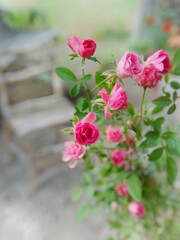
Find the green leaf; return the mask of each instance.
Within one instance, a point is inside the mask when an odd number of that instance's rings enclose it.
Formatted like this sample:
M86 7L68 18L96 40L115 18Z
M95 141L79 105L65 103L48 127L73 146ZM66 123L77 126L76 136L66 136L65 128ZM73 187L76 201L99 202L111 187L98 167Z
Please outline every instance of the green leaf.
M61 130L60 131L64 133L73 134L73 128L72 127L69 127L65 128Z
M98 210L99 210L98 206L87 204L89 203L84 203L86 204L81 205L79 209L78 210L77 215L78 219L82 219L81 220L85 218L88 214L97 214Z
M100 84L103 80L105 80L106 77L104 76L99 72L95 72L95 82L96 84ZM102 88L104 84L102 84L101 86Z
M174 182L174 181L176 178L178 171L177 162L175 160L168 156L166 162L167 178L168 183L172 185Z
M92 74L87 74L80 80L84 81L88 81L91 80L92 76Z
M179 89L180 87L180 86L179 82L174 81L173 80L170 84L172 88L177 89Z
M171 104L171 99L170 98L166 96L163 96L158 98L154 100L153 99L153 103L157 106L163 108Z
M76 85L75 85L71 88L69 93L71 97L75 97L79 94L80 90L80 88L81 88L79 84L78 84Z
M153 110L152 113L153 115L158 113L162 111L164 109L161 107L156 106Z
M101 64L96 57L89 57L91 58L87 58L92 61L97 62L100 64Z
M127 109L130 115L133 116L135 115L134 106L130 103L128 101L128 109Z
M169 74L168 73L164 75L165 82L168 83L169 79Z
M95 192L94 187L93 186L89 186L88 188L87 186L85 193L87 197L93 197Z
M137 175L134 175L130 176L127 180L127 182L128 190L133 199L137 201L141 201L142 195L142 186L138 176Z
M176 64L178 65L174 65L176 66L174 67L172 72L173 72L174 75L180 75L180 64Z
M55 71L58 76L64 81L69 82L75 82L79 80L77 78L72 71L67 68L61 67L57 67Z
M84 184L89 185L92 183L91 178L91 176L87 173L83 173L82 177Z
M147 145L148 147L152 147L158 144L159 140L159 134L155 131L150 131L145 134L147 135L145 135L147 140L145 141L147 141Z
M145 141L143 141L140 145L140 147L143 153L146 153L148 149L148 144L146 139Z
M164 117L160 117L158 118L152 122L152 125L155 131L160 132L161 130L161 126L164 122L165 121Z
M72 201L76 201L81 197L83 193L83 189L81 188L77 188L72 192L71 197Z
M180 157L180 138L179 138L175 136L167 140L167 150L170 154L175 155L179 157Z
M156 161L162 156L163 152L163 148L158 148L154 150L150 153L149 157L149 161Z
M163 133L161 137L165 140L167 140L171 138L173 136L174 136L175 133L170 131L167 131Z
M177 91L174 91L173 94L173 101L175 102L177 98Z
M169 108L167 113L170 114L172 114L176 109L176 105L174 104L169 107L171 108Z
M175 64L180 62L180 48L178 48L174 56L173 62L175 63Z

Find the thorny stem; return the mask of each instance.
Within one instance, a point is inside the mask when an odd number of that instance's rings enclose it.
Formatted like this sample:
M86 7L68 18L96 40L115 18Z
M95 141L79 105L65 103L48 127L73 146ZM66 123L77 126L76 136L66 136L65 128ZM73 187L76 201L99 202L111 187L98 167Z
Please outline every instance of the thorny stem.
M143 105L146 91L146 86L143 90L142 100L141 103L141 107L140 120L142 120L143 116Z

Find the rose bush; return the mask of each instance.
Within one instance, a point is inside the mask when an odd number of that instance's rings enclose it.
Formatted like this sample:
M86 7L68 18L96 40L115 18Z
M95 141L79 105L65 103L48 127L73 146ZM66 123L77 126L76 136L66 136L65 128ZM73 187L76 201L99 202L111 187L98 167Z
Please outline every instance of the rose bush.
M115 67L102 73L97 72L93 75L85 73L85 64L89 61L99 62L96 58L92 57L96 48L95 40L79 40L74 36L68 40L68 44L74 53L70 55L72 59L81 57L82 76L79 80L69 68L59 67L55 71L62 80L74 83L70 91L71 97L77 96L82 88L87 94L86 98L81 97L77 102L72 120L73 127L62 130L74 136L74 141L65 143L65 149L63 153L63 161L67 161L72 168L83 162L88 170L82 174L84 188L78 188L73 193L73 199L78 199L83 193L94 200L89 204L83 205L79 212L80 218L88 212L96 211L101 203L108 211L108 222L112 228L116 230L117 235L108 239L132 239L132 231L126 231L126 227L130 225L134 232L137 226L144 234L149 233L151 237L146 239L156 239L160 228L165 229L166 223L169 219L168 211L171 211L171 215L175 216L176 212L175 203L177 199L177 191L173 191L173 184L177 175L177 158L180 154L178 131L174 125L170 128L165 127L166 114L171 115L176 109L176 102L179 98L178 93L180 86L179 82L172 80L169 73L179 75L178 66L180 66L180 49L170 61L169 55L163 50L156 51L143 62L137 54L132 52L126 52ZM127 78L142 89L142 96L136 96L141 98L141 105L135 110L133 103L128 102L128 94L125 86ZM162 90L157 98L152 101L144 99L148 87L151 92L161 82ZM94 87L90 88L87 83L94 77Z

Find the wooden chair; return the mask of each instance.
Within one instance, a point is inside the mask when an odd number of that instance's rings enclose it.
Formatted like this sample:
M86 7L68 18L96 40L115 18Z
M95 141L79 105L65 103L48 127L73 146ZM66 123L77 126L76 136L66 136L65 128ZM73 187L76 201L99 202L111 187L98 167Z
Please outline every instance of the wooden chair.
M60 154L65 138L59 129L68 125L68 121L73 115L73 109L71 104L63 95L61 83L54 73L57 50L53 43L53 39L58 36L57 30L48 29L31 32L8 32L0 37L0 64L1 68L0 79L0 96L1 110L4 121L3 128L4 137L7 143L8 151L14 160L15 157L22 161L25 167L31 189L35 189L38 185L42 183L59 172Z

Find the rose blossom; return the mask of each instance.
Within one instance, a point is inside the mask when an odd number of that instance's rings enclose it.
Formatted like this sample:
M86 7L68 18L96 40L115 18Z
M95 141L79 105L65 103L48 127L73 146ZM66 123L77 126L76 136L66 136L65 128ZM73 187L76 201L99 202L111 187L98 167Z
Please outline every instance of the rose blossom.
M128 207L129 212L134 216L134 217L139 218L143 217L145 213L145 209L143 203L139 202L134 202L136 201L132 202L131 202Z
M121 78L126 78L131 77L140 73L142 69L142 67L140 63L140 57L136 54L133 52L126 52L120 60L117 66L117 75Z
M89 112L82 120L78 121L74 127L74 136L76 140L79 144L86 145L92 144L99 140L99 129L97 125L96 125L92 123L96 120L96 116L94 112Z
M96 49L96 42L94 40L90 39L84 39L80 40L75 36L73 36L67 40L67 43L70 48L71 48L74 53L78 54L83 58L90 58L94 53Z
M123 197L123 196L127 196L129 194L128 189L125 183L117 183L115 187L118 194Z
M70 168L74 168L76 165L79 159L81 159L84 155L86 151L86 147L77 143L71 142L72 141L67 141L65 144L65 148L66 148L64 152L63 150L63 155L62 160L66 162L69 162L69 166Z
M162 76L158 74L158 73L156 69L153 65L149 65L148 67L144 67L144 68L141 74L136 76L135 76L134 80L136 81L139 86L146 88L149 87L147 88L152 88L156 87L158 83L162 78Z
M130 169L130 165L129 164L125 164L124 169L125 171L129 171Z
M121 141L124 141L125 139L124 135L123 134L120 130L120 127L119 127L115 129L113 129L113 128L110 124L106 129L106 133L107 139L111 142L117 143Z
M111 155L111 160L113 161L114 165L118 166L119 167L125 164L126 152L124 149L118 150L118 149L114 151L113 152Z
M90 39L85 39L87 40L82 40L78 50L79 55L84 58L89 58L95 53L96 47L96 42L94 40Z
M118 209L118 203L114 201L112 202L111 203L111 210L113 211L117 211Z
M133 138L131 137L126 137L126 140L129 145L133 145L135 142Z
M127 100L128 98L126 93L123 89L119 83L116 83L113 88L110 94L110 96L108 96L107 91L105 88L99 91L99 93L103 100L106 105L104 108L105 113L105 117L106 119L111 117L113 114L109 111L112 110L117 111L122 110L128 107Z
M149 67L147 66L153 65L156 70L157 71L163 74L167 73L170 70L171 66L169 57L167 53L161 49L157 51L153 54L145 61L144 66L145 66Z
M81 42L76 36L73 36L67 40L67 43L69 47L70 47L73 52L78 54L78 50L80 46Z

